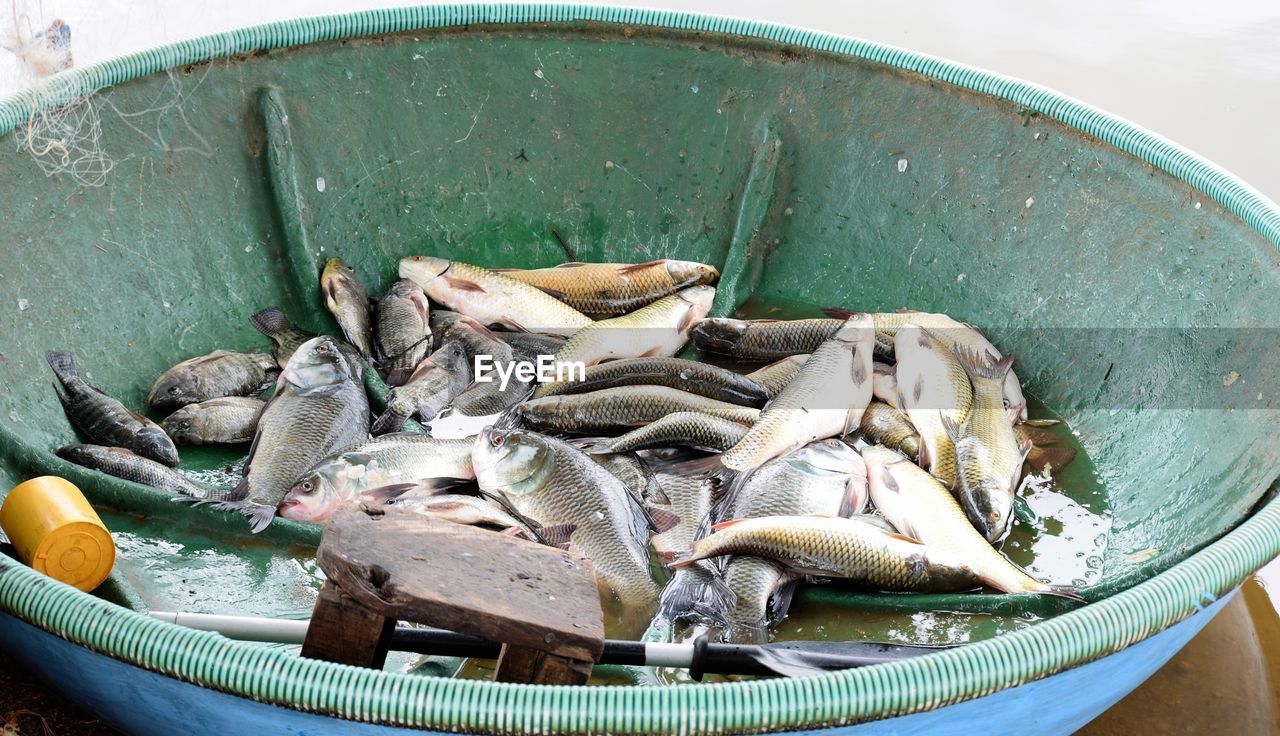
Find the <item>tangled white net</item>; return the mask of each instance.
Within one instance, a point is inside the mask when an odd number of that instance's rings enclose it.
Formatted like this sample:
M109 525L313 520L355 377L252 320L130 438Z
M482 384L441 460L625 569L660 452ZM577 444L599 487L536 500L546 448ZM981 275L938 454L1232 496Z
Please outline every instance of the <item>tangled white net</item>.
M46 24L42 22L38 9L33 13L25 0L9 0L7 12L0 13L0 48L12 56L7 66L18 88L30 88L30 117L14 133L18 149L28 151L46 175L67 174L83 186L102 186L113 163L101 147L101 121L98 101L93 93L82 95L51 108L41 109L38 90L42 79L73 66L70 26L57 17Z

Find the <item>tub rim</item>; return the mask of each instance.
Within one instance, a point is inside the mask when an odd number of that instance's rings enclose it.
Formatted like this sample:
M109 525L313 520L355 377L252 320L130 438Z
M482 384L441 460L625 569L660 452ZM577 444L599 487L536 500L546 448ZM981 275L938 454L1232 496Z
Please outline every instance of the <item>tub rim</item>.
M283 707L357 721L440 730L565 733L603 732L686 733L693 730L743 733L830 727L938 708L1038 679L1127 647L1201 610L1280 552L1280 500L1273 500L1217 541L1154 577L1105 599L1012 634L911 660L812 677L665 688L575 687L513 685L396 674L330 664L159 622L63 585L0 556L0 608L73 643L171 677ZM467 25L598 22L744 36L877 62L1021 105L1102 140L1200 190L1272 243L1280 247L1280 208L1239 178L1178 145L1121 118L1041 86L893 46L789 26L721 16L625 7L533 4L459 4L388 9L281 21L178 42L62 73L0 102L0 137L14 131L34 114L98 89L171 68L262 50L374 35Z

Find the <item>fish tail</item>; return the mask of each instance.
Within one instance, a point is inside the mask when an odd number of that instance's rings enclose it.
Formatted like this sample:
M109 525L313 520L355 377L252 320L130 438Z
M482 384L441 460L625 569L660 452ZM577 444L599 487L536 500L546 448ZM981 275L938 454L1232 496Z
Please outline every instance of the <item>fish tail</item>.
M690 566L678 570L664 589L660 598L658 616L666 621L697 620L716 625L726 625L729 613L736 603L736 595L718 574L703 566Z
M370 434L374 436L378 436L391 433L399 432L409 417L388 407L370 426Z
M179 490L177 495L170 498L173 503L190 503L194 505L202 505L208 503L213 503L219 507L223 504L238 502L248 497L249 490L247 478L241 480L239 484L230 489L217 489L205 487L199 487L192 482L192 488Z
M237 512L249 519L251 532L255 534L260 532L266 528L276 516L276 507L246 500L222 501L215 504L215 508L219 510Z
M47 351L45 356L48 363L55 374L64 385L70 380L78 377L77 369L73 355L69 352L65 351Z
M1002 382L1011 369L1016 357L1012 352L998 359L993 359L989 356L956 344L952 350L961 365L970 376L994 380Z
M279 307L270 307L260 311L249 317L249 321L256 330L269 337L274 337L293 328L292 324Z

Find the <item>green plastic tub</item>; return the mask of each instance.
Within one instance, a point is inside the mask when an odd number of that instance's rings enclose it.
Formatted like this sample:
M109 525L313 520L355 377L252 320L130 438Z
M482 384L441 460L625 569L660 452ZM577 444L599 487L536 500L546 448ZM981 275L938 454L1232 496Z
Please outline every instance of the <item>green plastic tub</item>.
M773 25L676 13L586 6L476 5L427 7L292 21L185 42L57 76L42 87L0 103L0 244L0 487L41 472L65 475L86 491L123 542L123 567L106 597L128 606L306 614L314 587L316 527L281 520L250 541L242 517L172 504L159 493L65 464L51 450L76 439L50 388L44 350L72 349L96 384L139 407L154 377L177 360L217 349L262 346L246 317L276 303L310 329L333 329L315 288L323 259L340 254L380 294L403 255L430 254L495 266L548 266L567 260L691 259L724 265L718 312L811 314L826 306L944 311L983 327L999 347L1019 353L1019 373L1040 411L1066 418L1087 456L1075 478L1102 519L1081 607L1010 596L879 597L825 589L803 594L796 616L829 619L836 637L858 628L837 623L872 610L899 617L918 609L953 613L975 644L917 660L800 680L674 687L559 690L354 670L141 619L102 598L73 592L6 561L0 567L0 618L143 673L285 712L436 730L580 732L746 732L831 727L933 710L1024 687L1143 641L1220 599L1280 549L1280 511L1267 494L1280 472L1277 383L1280 370L1280 211L1227 172L1134 125L1040 87L891 47ZM223 480L236 451L183 451L183 468ZM77 112L100 128L59 149L53 123ZM1081 724L1079 713L1043 732Z

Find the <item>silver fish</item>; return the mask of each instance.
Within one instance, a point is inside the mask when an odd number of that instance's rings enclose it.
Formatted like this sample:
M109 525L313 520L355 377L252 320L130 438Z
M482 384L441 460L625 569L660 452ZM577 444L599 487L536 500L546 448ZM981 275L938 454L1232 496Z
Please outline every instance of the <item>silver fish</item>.
M255 433L258 420L266 404L264 400L248 397L223 397L185 406L167 417L160 426L177 443L195 445L240 443L251 441Z

